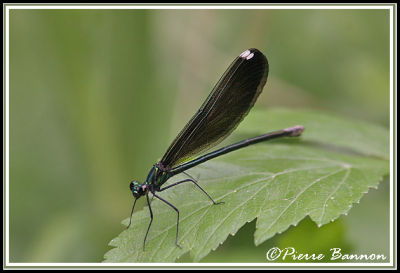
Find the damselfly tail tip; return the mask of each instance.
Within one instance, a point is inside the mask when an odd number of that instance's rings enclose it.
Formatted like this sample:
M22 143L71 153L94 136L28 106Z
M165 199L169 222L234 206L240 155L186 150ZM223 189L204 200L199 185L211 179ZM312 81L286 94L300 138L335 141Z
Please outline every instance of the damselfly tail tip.
M304 130L305 129L304 126L300 125L296 125L298 126L294 126L286 129L283 129L290 134L288 136L294 137L298 136L302 135L301 134Z

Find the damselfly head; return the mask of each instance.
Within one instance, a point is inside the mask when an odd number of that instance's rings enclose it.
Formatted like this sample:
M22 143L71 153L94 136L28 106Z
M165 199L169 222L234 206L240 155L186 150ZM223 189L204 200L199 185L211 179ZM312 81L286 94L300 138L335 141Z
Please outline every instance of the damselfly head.
M133 180L130 184L130 189L132 192L133 196L137 199L144 195L148 192L149 189L147 184L138 182L137 180Z

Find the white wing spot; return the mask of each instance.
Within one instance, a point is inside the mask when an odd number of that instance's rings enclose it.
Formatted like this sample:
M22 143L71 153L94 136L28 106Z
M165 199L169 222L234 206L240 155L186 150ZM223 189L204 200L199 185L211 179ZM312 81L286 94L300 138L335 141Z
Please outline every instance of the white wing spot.
M254 55L254 53L252 53L246 57L246 60L250 60Z
M250 52L251 54L250 50L248 50L244 51L243 53L241 53L239 57L246 58L250 55L251 55ZM253 53L252 55L254 55Z

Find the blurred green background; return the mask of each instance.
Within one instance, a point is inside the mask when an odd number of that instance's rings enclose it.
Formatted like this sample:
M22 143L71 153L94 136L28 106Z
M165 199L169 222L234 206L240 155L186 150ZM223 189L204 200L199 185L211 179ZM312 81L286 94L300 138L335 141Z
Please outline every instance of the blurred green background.
M129 216L133 198L127 186L132 179L143 180L151 167L162 155L175 136L201 104L224 71L237 55L251 47L259 48L269 59L270 77L255 107L282 107L315 109L389 126L389 10L10 10L10 262L101 262L111 240L124 229L120 222ZM377 190L372 190L345 216L319 229L309 219L257 247L253 244L254 221L243 227L235 237L229 237L226 243L202 261L207 262L265 262L265 251L274 244L281 247L294 246L299 250L325 252L331 247L341 247L353 253L389 253L388 220L389 214L388 179L384 179ZM188 254L179 261L190 261ZM145 204L141 199L138 210Z

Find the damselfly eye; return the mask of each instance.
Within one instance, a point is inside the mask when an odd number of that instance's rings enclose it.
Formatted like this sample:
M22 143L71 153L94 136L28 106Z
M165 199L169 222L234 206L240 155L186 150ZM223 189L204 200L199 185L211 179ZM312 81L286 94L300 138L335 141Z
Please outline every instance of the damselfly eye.
M140 184L137 180L133 180L130 184L130 189L134 194L139 192L141 187L141 182Z
M138 198L146 194L148 190L148 186L144 183L141 183L135 180L133 180L130 184L130 189L135 198Z

